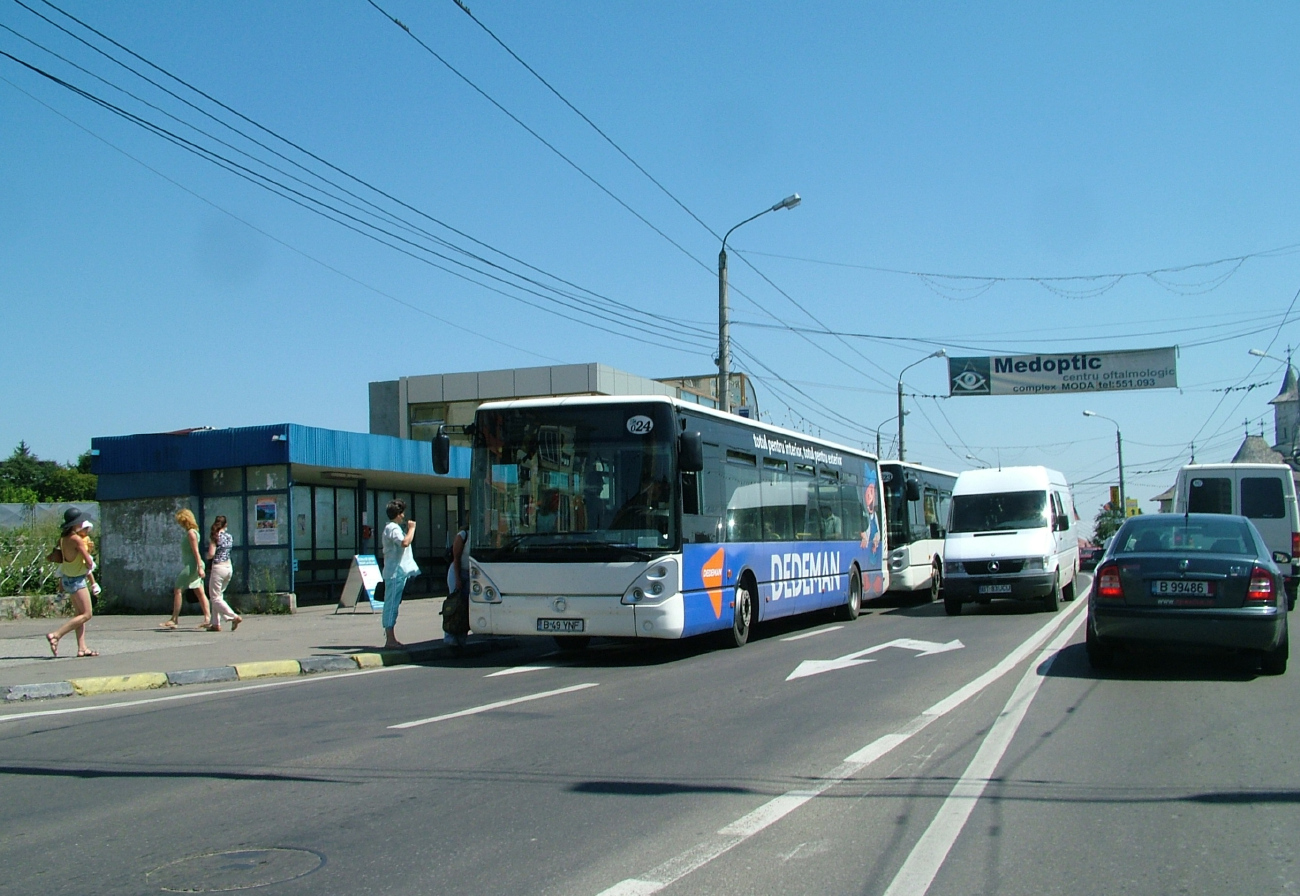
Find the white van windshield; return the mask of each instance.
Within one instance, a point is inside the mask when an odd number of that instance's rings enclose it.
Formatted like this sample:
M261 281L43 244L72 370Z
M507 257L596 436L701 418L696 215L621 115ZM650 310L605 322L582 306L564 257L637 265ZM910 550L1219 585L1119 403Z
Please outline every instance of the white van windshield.
M1028 491L961 495L953 496L952 521L949 531L953 533L962 533L1013 530L1048 527L1046 492L1041 490Z

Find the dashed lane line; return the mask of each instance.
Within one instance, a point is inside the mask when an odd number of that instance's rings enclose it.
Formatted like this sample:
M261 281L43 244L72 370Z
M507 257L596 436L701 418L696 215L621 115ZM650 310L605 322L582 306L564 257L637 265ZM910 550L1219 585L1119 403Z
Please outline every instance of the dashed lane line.
M495 702L432 717L388 726L389 729L398 730L408 729L429 724L479 714L506 707L574 692L599 686L597 682L589 682L557 689Z

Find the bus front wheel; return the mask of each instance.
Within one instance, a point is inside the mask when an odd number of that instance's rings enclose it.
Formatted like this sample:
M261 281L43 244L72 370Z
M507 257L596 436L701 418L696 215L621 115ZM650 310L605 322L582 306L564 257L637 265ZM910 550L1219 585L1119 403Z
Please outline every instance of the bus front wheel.
M942 591L942 566L936 561L932 566L932 577L929 590L930 600L932 602L937 600L941 597Z
M752 628L754 613L754 600L750 585L746 582L736 586L734 593L734 602L733 623L728 641L729 646L742 647L747 643Z

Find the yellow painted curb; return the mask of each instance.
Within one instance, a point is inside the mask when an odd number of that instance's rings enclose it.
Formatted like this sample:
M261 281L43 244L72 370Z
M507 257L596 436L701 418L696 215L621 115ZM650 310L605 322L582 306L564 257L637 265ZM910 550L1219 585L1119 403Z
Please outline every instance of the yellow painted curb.
M379 667L384 665L384 659L382 655L377 653L358 653L351 656L360 669Z
M282 660L278 661L265 661L234 664L234 668L240 680L245 680L265 677L286 676L295 676L300 674L301 670L297 660Z
M140 673L128 675L73 679L69 682L77 695L90 696L109 693L153 689L167 686L168 682L166 673Z

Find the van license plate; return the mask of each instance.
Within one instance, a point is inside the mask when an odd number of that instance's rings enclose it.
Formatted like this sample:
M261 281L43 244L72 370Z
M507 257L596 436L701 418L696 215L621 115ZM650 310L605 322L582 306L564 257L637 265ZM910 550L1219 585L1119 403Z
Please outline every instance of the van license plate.
M584 631L585 620L581 619L547 618L537 618L537 631L545 633L579 633Z
M1201 581L1173 580L1156 580L1151 583L1152 594L1160 595L1212 596L1213 592L1211 582Z
M1011 593L1012 587L1008 582L1007 584L992 584L979 586L978 593L983 594L998 594Z

